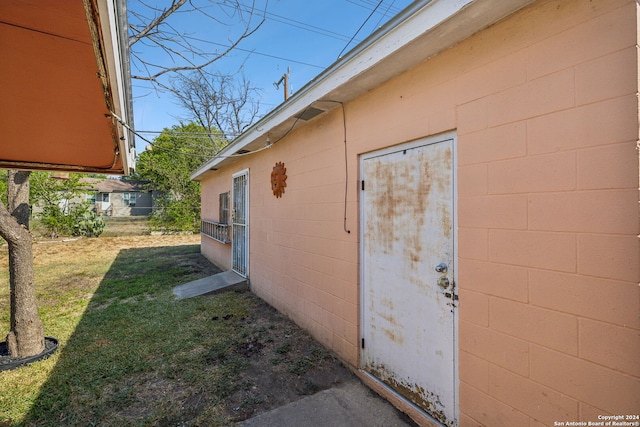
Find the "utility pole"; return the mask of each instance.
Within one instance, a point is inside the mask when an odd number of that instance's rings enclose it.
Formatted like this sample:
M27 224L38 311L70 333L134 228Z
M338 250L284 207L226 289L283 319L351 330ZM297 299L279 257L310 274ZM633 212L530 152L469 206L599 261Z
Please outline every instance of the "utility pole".
M286 73L282 76L278 82L273 83L277 90L278 89L279 89L280 84L284 82L284 98L285 102L288 99L289 95L289 79L290 67L287 68L287 73Z

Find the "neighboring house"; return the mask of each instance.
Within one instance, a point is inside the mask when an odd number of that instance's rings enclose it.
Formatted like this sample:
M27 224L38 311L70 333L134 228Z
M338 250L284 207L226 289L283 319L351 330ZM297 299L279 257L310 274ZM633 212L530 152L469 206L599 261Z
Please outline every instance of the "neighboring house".
M112 217L147 216L151 214L156 207L154 192L146 188L146 182L138 181L127 181L115 179L82 178L81 183L85 194L71 199L60 199L59 204L61 209L66 212L71 207L88 201L92 210L97 214ZM42 206L38 204L32 207L34 215L43 212Z
M114 217L139 216L145 216L151 214L155 206L155 199L152 191L147 189L144 182L136 181L128 181L113 179L103 179L101 180L91 179L84 180L91 185L90 189L93 190L88 195L88 199L95 207L95 212L100 215L104 215Z
M637 416L640 408L640 269L638 191L638 3L634 0L426 0L416 2L280 105L191 176L202 183L202 253L215 263L249 278L251 290L301 325L334 352L368 384L423 425L472 426L552 426L575 422L604 422L609 415Z

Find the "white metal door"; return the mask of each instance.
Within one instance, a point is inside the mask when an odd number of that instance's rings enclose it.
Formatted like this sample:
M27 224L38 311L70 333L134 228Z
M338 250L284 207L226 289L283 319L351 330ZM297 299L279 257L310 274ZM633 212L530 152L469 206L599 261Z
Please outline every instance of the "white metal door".
M248 276L249 229L249 192L248 188L249 180L248 170L243 171L233 175L233 192L232 197L233 201L232 222L232 269L240 275L244 277Z
M454 135L426 139L361 156L361 222L362 260L361 275L362 297L361 320L361 367L446 426L457 426L457 350L456 346L457 298L455 286L454 221L454 184L453 173Z
M110 198L108 193L102 193L101 196L101 207L100 207L102 212L109 212L111 208Z

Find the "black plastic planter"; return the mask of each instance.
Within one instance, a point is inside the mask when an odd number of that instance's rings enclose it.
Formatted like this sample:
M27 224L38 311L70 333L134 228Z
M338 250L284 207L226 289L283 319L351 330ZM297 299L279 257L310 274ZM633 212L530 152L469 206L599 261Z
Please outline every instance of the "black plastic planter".
M58 339L51 337L45 337L45 349L40 354L23 358L13 357L9 356L6 342L0 343L0 371L11 370L46 358L52 354L57 350L59 342Z

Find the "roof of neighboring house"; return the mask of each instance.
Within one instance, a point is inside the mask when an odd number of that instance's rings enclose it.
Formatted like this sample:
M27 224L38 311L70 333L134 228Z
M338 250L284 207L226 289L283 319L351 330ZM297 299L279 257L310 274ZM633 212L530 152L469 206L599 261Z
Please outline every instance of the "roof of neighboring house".
M122 126L118 118L127 123L133 123L125 0L55 0L41 1L1 0L0 5L0 49L3 59L0 63L0 124L3 130L2 142L0 146L0 167L6 168L130 174L135 162L135 146L132 132Z
M86 183L90 186L90 189L101 193L131 192L146 192L150 191L144 186L148 183L144 181L133 181L114 179L106 179L86 178L81 180L81 182Z
M404 71L460 42L532 2L532 0L417 0L294 94L234 140L214 158L203 165L191 175L191 179L200 180L212 171L237 161L237 156L267 148L267 140L274 144L296 128L303 126L308 121L354 99Z

